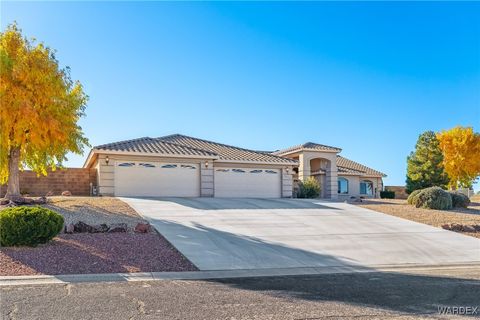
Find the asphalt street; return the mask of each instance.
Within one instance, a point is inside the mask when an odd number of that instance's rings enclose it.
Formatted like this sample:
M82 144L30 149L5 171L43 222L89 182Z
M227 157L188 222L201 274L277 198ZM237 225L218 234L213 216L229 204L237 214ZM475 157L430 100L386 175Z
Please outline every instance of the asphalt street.
M167 280L136 282L118 282L7 286L0 288L0 303L2 319L140 319L306 319L437 319L452 318L452 315L439 315L439 307L464 307L471 311L480 306L480 267L424 271L415 271L415 274L390 272L359 273L304 276L247 278L185 281L181 280ZM464 316L471 319L480 317L480 310Z

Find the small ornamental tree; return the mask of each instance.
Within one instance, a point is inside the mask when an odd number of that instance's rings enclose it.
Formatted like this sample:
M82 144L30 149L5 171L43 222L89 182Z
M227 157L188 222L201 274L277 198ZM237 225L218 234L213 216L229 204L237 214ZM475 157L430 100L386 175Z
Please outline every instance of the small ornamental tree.
M408 194L415 190L422 189L429 187L437 186L445 189L449 181L448 175L444 172L443 163L443 155L439 145L436 135L433 131L428 131L421 134L418 139L416 144L415 151L410 154L407 158L407 167L406 190Z
M65 160L68 152L82 154L84 145L88 145L88 140L84 136L81 128L77 123L84 114L85 106L88 98L79 82L73 82L70 77L69 68L61 68L53 50L41 43L36 44L34 40L29 40L23 36L19 28L14 23L0 33L0 178L1 185L8 182L6 198L11 199L20 199L19 170L28 167L38 174L47 175L47 169L53 170Z
M438 133L437 136L439 141L439 145L443 154L443 166L450 179L449 188L456 189L460 187L467 188L471 188L476 179L480 176L480 133L475 133L471 127L461 127L459 126L452 129Z

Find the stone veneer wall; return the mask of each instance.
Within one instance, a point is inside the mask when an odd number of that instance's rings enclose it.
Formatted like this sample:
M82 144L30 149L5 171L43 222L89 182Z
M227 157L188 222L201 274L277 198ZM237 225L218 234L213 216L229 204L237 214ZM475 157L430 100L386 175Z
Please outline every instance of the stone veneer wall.
M42 175L38 176L35 172L28 170L20 172L20 190L22 194L28 194L31 196L43 196L50 192L54 195L59 195L64 191L70 191L75 196L89 196L91 192L90 182L94 186L96 186L96 169L78 168L66 168L64 169L58 169L55 171L50 171L46 177ZM7 185L0 185L0 197L4 196L7 189Z

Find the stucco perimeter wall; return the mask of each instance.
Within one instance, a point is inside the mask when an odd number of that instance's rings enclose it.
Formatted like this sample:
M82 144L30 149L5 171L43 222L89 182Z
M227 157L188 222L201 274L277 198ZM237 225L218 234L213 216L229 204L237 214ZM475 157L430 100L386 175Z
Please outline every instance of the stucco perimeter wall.
M337 176L344 178L348 180L348 194L338 194L339 199L344 200L342 199L347 199L353 196L356 197L375 198L379 198L379 193L383 187L383 182L382 178L376 177L368 177L360 176L344 175L340 174ZM368 180L373 182L374 190L374 196L368 196L360 193L360 180Z
M59 195L64 191L70 191L75 196L87 196L91 195L91 185L95 186L97 182L96 173L96 169L78 168L66 168L64 169L58 169L55 171L49 171L47 176L42 175L38 176L35 172L29 170L21 171L20 174L20 192L23 194L28 194L31 196L44 196L48 194ZM7 189L7 185L2 185L0 188L0 197L4 196Z

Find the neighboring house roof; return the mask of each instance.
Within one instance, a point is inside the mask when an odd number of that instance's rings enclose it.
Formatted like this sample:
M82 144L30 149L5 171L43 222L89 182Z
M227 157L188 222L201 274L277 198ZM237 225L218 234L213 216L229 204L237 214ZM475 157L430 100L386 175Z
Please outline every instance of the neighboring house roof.
M148 137L138 138L139 139L128 140L106 144L94 147L94 150L105 150L112 151L131 152L146 153L168 155L197 156L213 157L217 156L215 153L203 150L181 145Z
M351 160L338 155L337 156L337 165L339 173L350 174L370 176L376 176L387 177L384 173L373 169Z
M342 149L335 147L320 144L311 142L306 143L294 146L284 149L272 152L272 154L277 155L282 155L290 153L292 153L300 151L319 151L336 152L340 152Z
M271 154L247 149L241 148L219 143L178 134L175 134L157 138L156 140L174 143L180 145L207 151L218 155L219 160L247 162L264 162L291 165L297 164L296 160L285 158Z

